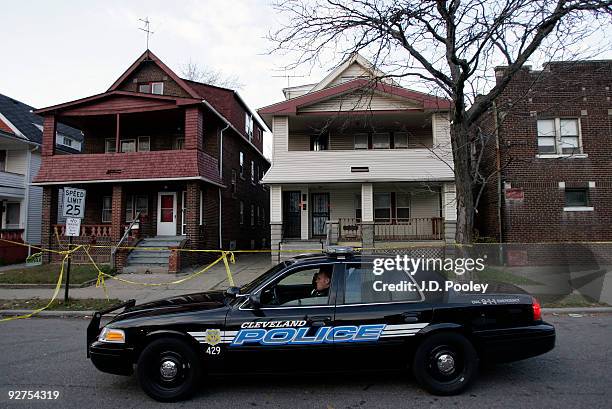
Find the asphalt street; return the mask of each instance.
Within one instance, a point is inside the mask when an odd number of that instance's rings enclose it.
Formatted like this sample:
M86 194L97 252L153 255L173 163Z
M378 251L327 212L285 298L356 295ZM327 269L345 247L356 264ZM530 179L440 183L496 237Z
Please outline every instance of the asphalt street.
M205 379L201 391L192 400L175 404L179 407L242 408L246 407L315 408L397 408L401 407L532 408L592 408L609 407L612 400L612 351L611 347L612 314L593 314L579 317L549 316L544 318L557 327L557 347L547 354L529 360L482 369L477 382L463 395L451 397L435 397L421 390L407 374L360 374L300 377L274 376L251 376ZM165 406L150 399L141 391L135 378L109 375L97 371L85 356L85 331L88 321L83 319L45 319L40 318L0 323L0 408L144 408ZM10 390L59 391L60 395L56 401L9 400Z

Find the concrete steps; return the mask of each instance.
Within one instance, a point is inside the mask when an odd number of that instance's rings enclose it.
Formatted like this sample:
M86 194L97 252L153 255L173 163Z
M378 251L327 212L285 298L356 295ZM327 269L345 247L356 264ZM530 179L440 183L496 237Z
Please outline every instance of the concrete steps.
M169 257L171 252L168 248L179 246L184 237L182 236L157 236L159 237L146 238L142 240L137 244L137 248L131 251L127 259L126 264L123 269L123 273L167 273Z

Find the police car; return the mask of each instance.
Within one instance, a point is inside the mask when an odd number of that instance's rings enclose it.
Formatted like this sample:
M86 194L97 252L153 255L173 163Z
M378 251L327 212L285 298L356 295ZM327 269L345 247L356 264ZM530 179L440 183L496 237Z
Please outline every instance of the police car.
M537 300L516 287L505 284L490 284L486 291L459 291L444 285L448 280L443 274L433 271L388 270L381 274L374 269L377 259L388 256L363 255L346 248L335 247L322 254L301 256L282 262L244 286L180 296L139 305L132 300L94 315L87 330L88 356L99 370L114 374L131 375L135 368L140 385L149 396L160 401L174 401L187 398L197 387L204 374L222 373L354 371L359 370L411 370L415 379L432 394L449 395L460 393L474 380L480 361L508 362L535 356L551 350L555 343L555 328L543 321ZM100 324L103 314L125 308L101 329Z

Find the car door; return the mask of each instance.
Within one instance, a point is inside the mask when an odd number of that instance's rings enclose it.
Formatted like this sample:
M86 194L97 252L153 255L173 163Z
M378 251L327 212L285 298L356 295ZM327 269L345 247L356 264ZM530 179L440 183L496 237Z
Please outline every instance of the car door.
M374 275L372 259L356 259L346 262L339 281L335 319L333 323L334 327L345 326L356 326L359 333L367 333L371 336L361 342L344 342L335 339L335 352L339 367L350 369L400 368L407 365L415 334L431 322L432 314L432 306L425 299L421 291L383 291L383 284L397 284L415 282L407 272L400 270L385 271L382 275Z
M327 361L332 358L333 339L326 339L320 331L324 331L332 324L334 317L334 307L337 285L334 280L337 263L331 262L318 262L305 265L292 265L272 279L252 292L260 296L261 304L260 308L255 308L246 296L244 302L230 311L226 320L225 340L228 344L226 359L230 366L247 368L251 371L307 371L311 369L315 371L327 367ZM329 290L326 296L312 296L314 275L322 269L331 272L332 276Z

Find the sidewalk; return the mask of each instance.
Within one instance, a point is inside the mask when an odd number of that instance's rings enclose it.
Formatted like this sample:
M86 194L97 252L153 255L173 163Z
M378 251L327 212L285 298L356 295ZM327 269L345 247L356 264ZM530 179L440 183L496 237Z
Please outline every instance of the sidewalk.
M179 284L159 286L143 286L125 283L111 279L105 280L109 298L116 298L124 300L135 299L140 303L183 294L216 289L224 289L230 286L223 262L219 262L209 270L192 279L186 281ZM271 267L270 257L269 253L243 254L237 253L235 264L229 264L236 285L240 286L253 280ZM133 281L145 283L161 283L173 281L183 278L194 272L198 271L205 266L200 266L182 274L177 275L171 274L124 274L117 276ZM49 299L53 293L53 289L0 289L0 299L28 299L32 298ZM104 289L93 286L83 288L70 288L70 297L78 299L91 298L105 299ZM60 293L63 295L63 288Z

